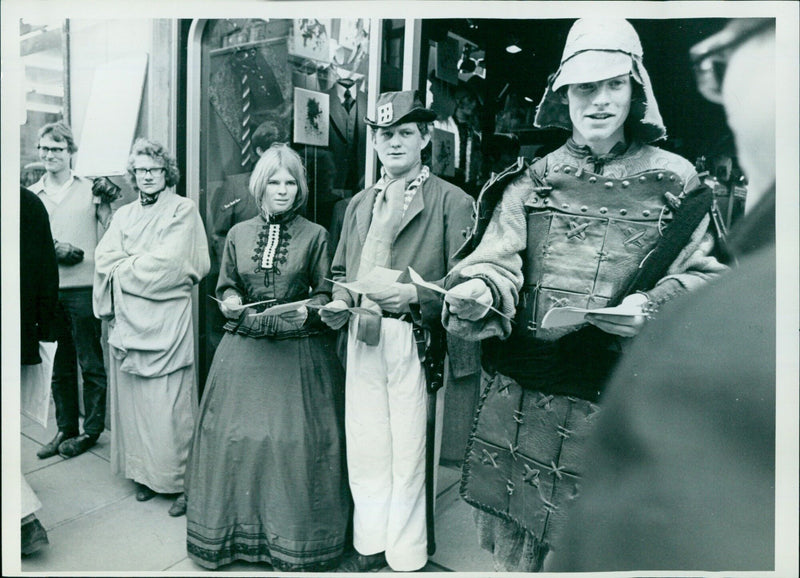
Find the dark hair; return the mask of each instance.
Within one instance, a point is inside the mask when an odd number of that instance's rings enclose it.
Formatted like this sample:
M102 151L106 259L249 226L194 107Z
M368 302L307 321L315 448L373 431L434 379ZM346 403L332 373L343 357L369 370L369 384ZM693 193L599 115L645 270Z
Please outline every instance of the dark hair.
M629 75L631 87L631 100L629 112L624 124L626 139L647 142L649 139L647 134L649 129L645 128L642 122L646 112L647 102L643 86L632 73ZM564 85L554 92L558 97L568 105L567 94L569 85ZM551 79L550 83L554 75L550 74Z
M180 179L180 174L175 157L169 153L167 149L160 143L143 138L139 138L135 142L132 148L128 159L127 170L127 177L134 190L138 192L135 175L133 171L135 157L141 155L148 156L163 163L165 170L165 183L166 187L171 187L176 185Z
M280 127L274 121L263 121L252 134L251 142L253 149L260 148L262 152L266 151L273 143L285 141L286 137Z
M46 136L48 136L57 142L64 142L67 146L67 150L70 154L74 154L78 150L70 127L64 121L57 121L59 122L50 123L45 125L39 129L38 134L39 141Z
M646 112L647 105L643 86L636 79L632 74L631 77L631 86L632 88L631 101L629 113L624 125L626 137L630 140L636 140L646 142L647 140L642 122Z

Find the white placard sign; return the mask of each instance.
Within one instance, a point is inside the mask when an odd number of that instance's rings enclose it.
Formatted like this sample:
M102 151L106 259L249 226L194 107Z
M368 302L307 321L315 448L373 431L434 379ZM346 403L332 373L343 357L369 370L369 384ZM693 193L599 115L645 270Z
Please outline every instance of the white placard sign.
M79 144L79 150L76 156L75 172L82 176L108 176L125 174L127 161L137 126L147 65L148 56L145 52L124 58L112 61L96 68Z

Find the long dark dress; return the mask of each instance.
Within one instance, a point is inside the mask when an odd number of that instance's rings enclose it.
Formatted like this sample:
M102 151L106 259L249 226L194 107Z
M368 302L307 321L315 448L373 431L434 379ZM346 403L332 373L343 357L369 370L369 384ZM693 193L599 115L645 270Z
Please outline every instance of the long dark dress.
M303 327L292 327L275 317L249 317L250 310L226 324L226 333L213 359L197 421L187 474L187 546L190 557L202 566L213 568L238 560L269 563L281 570L327 570L339 564L351 507L345 467L343 419L344 372L335 354L334 338L324 327L315 310L311 309ZM245 304L274 298L283 303L311 297L311 303L322 304L329 302L327 231L302 217L292 215L270 223L259 216L234 226L228 234L217 289L220 300L238 292Z

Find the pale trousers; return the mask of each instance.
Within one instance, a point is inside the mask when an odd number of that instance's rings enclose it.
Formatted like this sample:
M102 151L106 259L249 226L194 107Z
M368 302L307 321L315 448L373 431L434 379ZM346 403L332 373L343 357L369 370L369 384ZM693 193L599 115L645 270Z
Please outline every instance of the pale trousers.
M384 317L381 326L380 344L372 347L356 339L357 320L352 321L349 327L346 382L345 424L349 480L354 503L353 541L355 549L364 556L385 551L387 562L394 571L411 571L421 569L427 563L427 547L425 501L425 455L427 398L424 371L419 361L411 323Z

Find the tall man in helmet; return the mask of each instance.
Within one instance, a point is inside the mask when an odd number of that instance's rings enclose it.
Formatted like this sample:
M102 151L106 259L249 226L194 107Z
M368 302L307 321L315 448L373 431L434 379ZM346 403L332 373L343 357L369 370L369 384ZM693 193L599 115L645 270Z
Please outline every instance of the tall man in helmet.
M478 217L468 254L448 277L449 294L442 318L447 330L462 337L482 341L485 389L465 461L461 495L475 507L480 544L493 553L497 571L539 571L565 521L567 506L581 494L586 438L593 428L604 384L619 355L622 343L639 333L647 314L680 293L700 286L725 268L709 253L715 243L707 232L711 193L700 188L694 168L686 159L647 144L665 137L666 132L651 87L637 33L626 20L580 19L574 24L568 34L559 69L551 77L534 121L538 127L559 127L572 133L566 144L527 167L521 162L484 188L479 201ZM553 326L543 321L546 312L567 306L595 309L619 305L629 314L588 313L580 323ZM498 315L491 307L516 321Z

